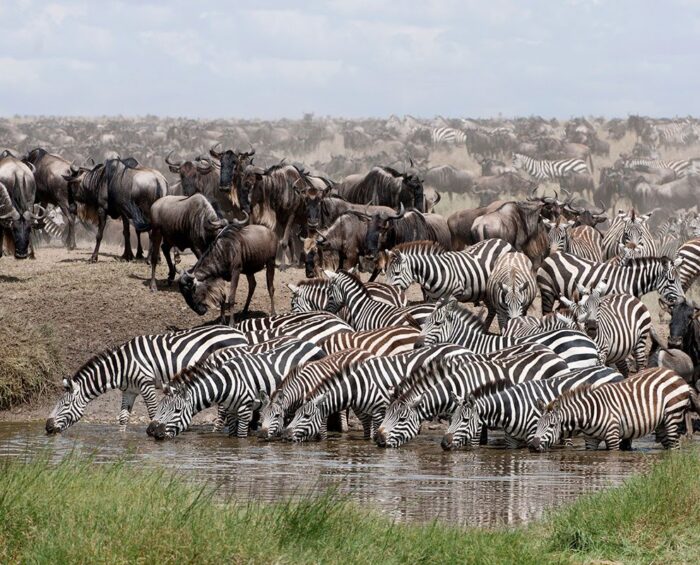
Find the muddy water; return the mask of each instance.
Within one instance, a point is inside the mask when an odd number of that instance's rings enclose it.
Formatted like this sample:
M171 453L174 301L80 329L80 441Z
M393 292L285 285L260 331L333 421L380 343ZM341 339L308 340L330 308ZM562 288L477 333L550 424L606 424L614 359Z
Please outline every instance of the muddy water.
M573 500L582 494L618 484L632 474L646 470L662 453L649 440L636 442L636 451L620 453L586 452L579 448L534 455L525 450L506 450L497 446L477 450L443 453L439 446L440 435L436 432L421 435L416 441L397 450L380 450L357 434L331 438L328 442L302 445L227 438L199 427L171 441L158 443L145 436L145 428L137 426L122 434L111 425L79 424L59 437L46 437L40 424L4 424L0 425L0 458L29 458L38 453L47 454L57 461L70 452L92 454L99 463L127 457L131 464L139 467L160 466L176 470L197 481L206 481L237 498L275 501L333 487L361 504L367 504L400 520L424 521L434 519L476 526L519 523L539 517L547 509Z

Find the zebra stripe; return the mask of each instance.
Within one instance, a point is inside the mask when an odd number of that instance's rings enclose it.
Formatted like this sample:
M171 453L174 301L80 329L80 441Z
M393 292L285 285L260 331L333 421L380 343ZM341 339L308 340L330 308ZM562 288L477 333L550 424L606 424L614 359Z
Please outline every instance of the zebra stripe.
M288 285L292 293L291 304L291 312L300 312L323 311L326 307L328 302L330 289L330 280L317 278L300 281L297 285ZM402 291L387 284L371 282L363 283L372 298L377 301L395 307L402 307L407 305L406 297Z
M386 414L377 431L376 442L381 447L396 448L417 436L422 423L437 417L453 413L456 408L455 397L465 398L476 389L489 383L500 382L507 383L506 386L526 381L544 379L561 375L567 371L567 365L558 356L542 347L538 350L499 360L470 361L466 364L464 358L440 359L432 362L417 370L412 385L399 396L386 410Z
M269 398L264 392L261 396L263 404L260 415L260 432L262 436L269 439L280 434L289 417L301 406L308 393L333 374L338 372L351 363L357 363L373 357L372 353L359 349L346 349L294 369L285 377L280 385Z
M448 145L466 145L467 138L465 132L449 127L440 127L431 129L431 140L433 145L439 145L443 144Z
M240 322L236 324L235 329L244 333L254 331L266 330L301 323L305 321L317 321L322 318L333 319L337 319L336 315L321 311L312 311L314 312L292 313L256 318L251 318Z
M326 439L327 431L325 426L328 415L351 407L362 423L365 440L373 437L374 431L383 418L385 408L389 404L391 392L404 377L433 358L469 353L463 348L452 345L442 345L388 357L378 357L347 365L340 371L326 379L309 393L306 401L296 412L293 419L283 433L283 438L296 442L308 441L314 439Z
M454 413L441 445L445 450L477 446L481 435L482 426L492 429L504 429L507 448L521 447L534 436L541 413L538 402L551 402L565 392L586 385L595 387L612 382L618 382L624 378L621 374L607 367L596 367L573 372L561 377L524 382L489 395L487 388L480 397L475 390L475 397L457 400L457 409Z
M249 344L256 344L265 342L283 336L293 336L300 340L309 341L318 344L332 336L344 332L352 332L353 328L335 316L331 318L326 317L314 318L297 323L271 329L246 332L245 336Z
M609 292L616 294L628 294L638 297L655 290L669 303L674 303L684 294L677 271L680 261L673 262L667 258L642 257L629 260L625 266L587 261L570 254L560 253L546 258L538 271L537 281L540 288L543 314L552 312L555 300L562 296L571 299L579 286L593 288L603 281L607 282Z
M566 253L570 253L582 258L594 261L603 261L602 237L599 231L590 226L585 225L573 227L575 222L559 217L554 223L546 218L542 220L545 226L548 230L548 238L550 250L550 254L561 252Z
M602 440L608 449L618 450L623 440L632 440L655 431L657 440L666 448L677 448L679 444L679 426L687 410L692 406L694 410L700 412L696 397L690 386L676 372L666 369L654 368L648 369L620 382L605 385L592 390L588 387L580 387L563 395L546 406L538 423L535 434L529 444L534 450L543 451L557 443L563 433L573 434L579 432L586 435L586 449L596 449Z
M517 338L525 337L561 329L578 329L578 325L569 313L565 313L560 311L544 315L541 319L533 316L523 316L516 318L510 319L501 331L501 335Z
M357 348L374 353L376 355L393 355L408 352L414 349L414 344L420 334L420 330L412 327L402 327L386 328L356 332L343 332L335 334L321 343L322 347L330 354L353 348Z
M387 283L403 290L407 289L415 281L420 285L428 299L433 301L443 297L456 296L463 301L479 301L485 299L488 278L500 257L515 250L510 244L500 239L490 239L471 246L464 251L446 252L439 244L424 241L402 244L387 252L388 259L387 268Z
M261 391L270 395L293 368L302 364L325 356L323 350L311 342L296 341L264 353L239 357L212 370L196 366L184 371L164 389L165 393L146 432L157 439L172 438L188 428L195 414L215 404L223 408L227 414L229 434L235 429L237 437L247 437L249 425Z
M168 382L178 372L221 348L247 344L243 334L225 325L201 327L164 334L138 336L111 350L98 354L85 363L71 378L64 379L63 384L66 391L54 408L46 424L47 433L61 432L81 419L88 402L110 390L122 390L122 399L119 423L122 429L126 429L136 397L142 395L150 418L154 416L156 409L155 388L164 382Z
M652 214L640 215L633 209L627 213L620 211L603 237L603 251L606 259L610 259L618 255L620 251L620 246L628 246L634 248L634 257L658 257L658 250L656 242L648 226L648 220Z
M518 252L512 252L499 257L487 281L487 301L491 315L485 324L485 328L489 327L494 314L497 316L500 329L504 327L509 319L515 318L525 315L537 295L537 285L535 277L532 271L532 264L530 260L525 254Z
M648 159L627 159L622 161L622 168L635 170L640 169L670 169L674 171L677 178L683 178L690 168L691 160L670 160Z
M490 353L524 343L538 343L550 348L566 362L571 370L598 365L598 355L596 347L592 340L577 330L564 329L520 338L501 336L485 333L480 320L467 310L461 307L453 300L446 304L436 306L434 313L423 327L421 337L417 342L417 346L441 343L455 343L478 353Z
M524 169L529 175L541 181L560 179L573 173L578 174L585 174L589 173L588 167L584 161L576 158L557 160L538 160L523 154L514 153L512 164L513 168L520 170Z
M700 274L700 237L689 241L680 246L676 255L676 260L680 262L678 272L681 285L684 291L687 291Z

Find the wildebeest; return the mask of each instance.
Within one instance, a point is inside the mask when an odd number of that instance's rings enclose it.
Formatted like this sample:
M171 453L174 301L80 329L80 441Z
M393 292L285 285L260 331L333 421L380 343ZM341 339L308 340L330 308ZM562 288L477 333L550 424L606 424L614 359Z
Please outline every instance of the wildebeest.
M474 174L470 171L458 169L450 165L441 165L429 168L426 172L424 180L425 184L446 192L453 194L463 194L469 192L474 182Z
M476 179L473 184L472 191L480 197L480 206L488 206L491 201L500 194L505 194L510 196L514 196L520 194L528 194L537 188L537 182L532 181L523 177L513 172L506 172L493 176L484 176Z
M231 199L227 193L219 190L219 164L207 158L198 158L194 161L171 161L172 150L169 155L164 158L171 172L179 175L181 185L184 196L191 196L197 193L203 194L209 201L220 218L233 219L235 210Z
M134 256L131 248L130 235L130 227L131 211L134 205L138 207L146 220L150 222L150 208L157 199L168 194L168 185L162 174L153 169L143 167L134 159L110 159L88 171L71 171L71 174L64 177L69 185L68 195L72 213L76 211L78 202L84 204L90 216L97 216L98 228L95 248L91 257L91 262L97 261L107 217L122 220L125 246L122 258L127 261L133 260ZM137 240L138 246L136 258L144 258L140 238L140 233L137 229Z
M27 153L26 160L35 166L34 178L36 183L36 201L45 207L50 204L58 207L66 219L67 229L64 235L64 243L69 250L76 249L75 232L76 215L70 209L68 198L68 183L64 178L71 175L71 169L78 170L76 166L59 156L48 152L42 148L35 148Z
M0 183L4 188L12 206L12 210L3 213L1 219L4 230L4 238L6 246L13 252L16 259L24 259L33 254L31 247L31 231L34 226L41 226L46 210L42 207L35 204L36 188L33 174L27 165L7 152L3 152L0 156ZM0 241L0 256L2 246Z
M243 173L247 166L252 164L255 151L251 146L250 152L237 152L230 149L220 152L215 150L216 144L210 150L210 155L220 162L219 189L224 192L230 192L230 199L236 207L238 196L236 193L239 187L243 177Z
M172 283L177 272L170 256L170 250L174 247L181 251L190 248L198 259L215 239L220 230L227 225L227 219L220 219L211 203L203 194L196 193L190 196L164 196L152 204L150 222L146 221L137 206L132 212L135 227L141 231L150 231L151 249L151 276L150 289L156 291L155 271L160 259L160 249L161 245L169 269L168 284Z
M292 237L292 229L294 225L303 223L303 200L294 187L302 178L298 169L292 165L281 163L264 170L252 165L247 166L243 173L243 178L237 189L239 203L242 210L249 214L252 223L266 226L274 232L280 243L277 258L278 262L282 262L288 250L292 251L293 261L297 261L301 251L297 237Z
M255 273L266 268L266 281L271 304L271 314L275 315L274 290L275 259L279 241L275 234L267 227L260 225L246 225L248 218L244 221L234 220L220 232L214 241L191 269L182 274L179 281L179 288L188 305L199 315L204 315L212 303L220 306L222 323L225 318L225 290L223 286L224 281L231 281L228 302L230 315L229 324L234 326L234 307L238 281L241 274L246 275L248 283L248 294L242 314L247 313L256 286Z
M669 329L668 346L680 349L689 356L692 362L695 367L700 367L700 308L692 301L686 298L678 301L672 306L660 299L659 304L661 308L671 314L671 320L669 323Z
M355 174L352 180L347 179L336 187L337 194L350 202L361 204L369 204L387 206L397 209L401 204L406 209L424 210L424 203L423 182L418 176L412 172L401 173L390 167L375 167L363 176Z
M646 208L657 207L665 207L672 203L675 209L682 208L690 208L698 205L698 194L700 191L700 175L694 174L688 174L682 178L668 182L664 184L651 184L645 181L637 182L634 187L633 200Z

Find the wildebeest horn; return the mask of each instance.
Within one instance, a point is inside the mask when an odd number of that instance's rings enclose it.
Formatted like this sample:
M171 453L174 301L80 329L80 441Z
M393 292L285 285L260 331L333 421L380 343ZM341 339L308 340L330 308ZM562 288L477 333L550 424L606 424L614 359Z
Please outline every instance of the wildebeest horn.
M181 274L180 279L180 284L189 287L193 286L194 282L194 278L189 272L185 271Z
M217 142L210 148L209 152L211 156L215 158L220 160L223 154L223 152L219 152L215 151L215 148L221 145L221 142Z
M235 226L242 227L246 226L249 222L250 217L248 213L244 211L242 211L244 218L241 220L234 219L229 222L229 225Z
M75 161L73 161L72 163L71 161L70 168L71 172L76 173L78 173L80 169L75 163Z
M213 167L211 160L205 157L198 157L196 160L198 161L197 170L201 173L207 173L211 171ZM204 162L204 166L200 165Z
M31 170L32 174L35 174L36 172L36 168L34 165L34 164L27 160L22 160L23 163Z
M171 162L170 157L174 152L174 150L171 150L165 159L166 164L167 164L174 167L178 167L182 166L180 161L176 162Z
M535 195L536 191L537 191L538 185L534 185L530 191L529 192L527 198L528 202L529 201L539 200L538 199Z
M400 207L397 215L393 216L388 216L387 219L390 220L396 220L400 219L405 215L405 211L403 203L400 203Z
M33 208L38 209L39 213L40 214L34 213L31 214L31 217L36 220L40 220L44 218L47 214L47 210L42 206L38 204L35 204Z
M255 150L252 145L253 144L249 144L250 146L250 152L247 152L247 156L251 157L255 155Z

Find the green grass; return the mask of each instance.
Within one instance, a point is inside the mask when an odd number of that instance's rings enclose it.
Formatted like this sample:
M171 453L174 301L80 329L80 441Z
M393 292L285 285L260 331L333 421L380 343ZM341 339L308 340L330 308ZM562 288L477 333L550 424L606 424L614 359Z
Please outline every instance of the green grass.
M45 324L35 326L7 318L2 318L0 325L0 373L0 410L6 410L23 403L30 402L44 392L55 388L56 376L63 374L58 340L50 326Z
M636 563L679 563L700 561L700 458L696 450L669 455L647 475L630 479L624 486L586 497L537 523L519 528L469 529L438 523L419 525L395 523L332 492L299 501L271 505L254 502L242 503L224 499L212 487L196 487L164 472L136 470L124 464L97 465L88 460L72 458L54 467L45 461L5 462L0 468L0 563L220 563L224 562L293 563L567 563L606 560Z

